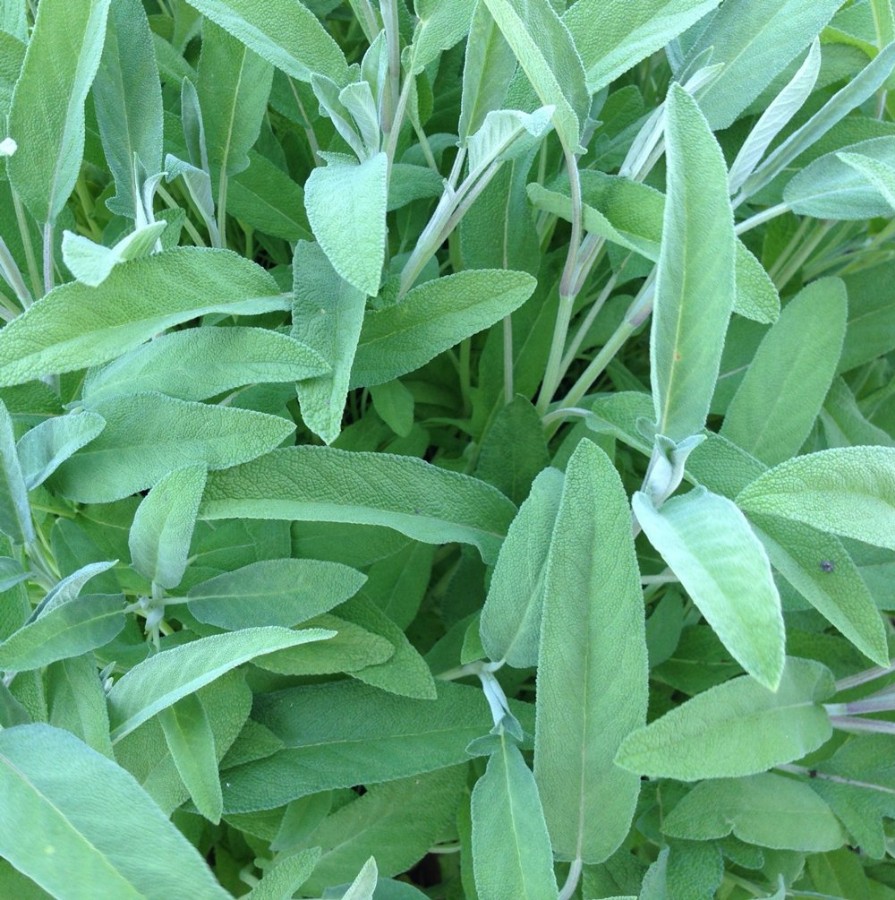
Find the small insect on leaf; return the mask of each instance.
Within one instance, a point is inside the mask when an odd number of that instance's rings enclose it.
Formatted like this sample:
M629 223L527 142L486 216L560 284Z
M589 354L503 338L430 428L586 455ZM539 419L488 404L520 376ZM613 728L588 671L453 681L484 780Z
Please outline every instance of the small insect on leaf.
M835 569L835 563L830 560L822 560L819 562L819 566L822 571L826 573L833 573Z

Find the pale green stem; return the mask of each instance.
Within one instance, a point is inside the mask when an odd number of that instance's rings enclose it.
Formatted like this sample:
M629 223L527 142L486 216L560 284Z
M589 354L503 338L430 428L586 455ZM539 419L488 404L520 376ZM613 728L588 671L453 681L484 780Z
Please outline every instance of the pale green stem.
M188 217L185 217L183 226L197 247L206 247L207 245L205 241ZM159 195L169 208L174 209L181 209L180 205L160 183L156 190Z
M226 248L226 216L228 185L228 177L225 168L222 166L219 179L217 209L216 213L218 238L217 245L222 248Z
M511 403L514 397L513 332L512 319L509 315L503 318L503 359L504 381L504 396L505 404Z
M43 287L26 214L18 194L13 188L12 195L14 208L29 272L29 276L32 283L33 296L38 297L42 295Z
M32 296L16 263L4 240L0 236L0 265L4 278L15 293L23 308L27 309L32 301Z
M895 662L886 667L874 667L836 681L835 688L837 693L857 687L870 682L890 675L895 673Z
M567 878L558 896L558 900L569 900L574 894L577 888L582 872L583 863L581 857L576 857L571 864Z
M380 26L373 8L368 0L348 0L351 6L368 42L372 43L380 30Z
M791 764L782 764L774 767L779 771L805 776L815 779L878 791L882 793L895 795L895 789L877 784L865 782L841 776L821 772L802 766Z
M779 272L799 246L812 224L812 220L806 217L800 223L795 232L777 258L768 270L768 274L771 279L775 280Z
M774 280L776 287L780 290L795 276L828 233L835 223L828 220L821 223L816 229L814 234L793 255Z
M542 420L542 425L546 427L550 426L567 418L578 417L586 418L592 415L591 411L583 408L575 407L561 407L547 413Z
M386 37L388 56L388 63L387 82L384 99L382 106L380 126L383 134L390 134L395 126L397 100L400 88L400 42L398 18L397 0L380 0L380 12Z
M574 360L586 336L615 286L621 270L611 276L598 297L594 302L578 329L561 363L561 379Z
M52 223L48 222L44 225L43 238L43 267L44 293L48 294L54 287L53 232L53 227Z
M735 232L738 236L748 231L789 211L789 206L785 203L781 203L767 208L736 224L735 228Z
M385 151L387 157L389 173L395 157L399 137L410 94L414 84L413 78L408 74L402 87L392 119L391 127L387 132L384 128L382 133L386 135Z

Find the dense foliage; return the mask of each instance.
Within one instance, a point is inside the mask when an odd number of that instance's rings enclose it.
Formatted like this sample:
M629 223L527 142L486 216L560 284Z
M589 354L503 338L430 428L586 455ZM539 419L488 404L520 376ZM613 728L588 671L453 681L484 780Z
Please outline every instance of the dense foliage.
M0 3L0 616L0 897L391 900L895 898L895 667L891 662L895 597L895 163L895 13L887 0L237 0L5 0Z

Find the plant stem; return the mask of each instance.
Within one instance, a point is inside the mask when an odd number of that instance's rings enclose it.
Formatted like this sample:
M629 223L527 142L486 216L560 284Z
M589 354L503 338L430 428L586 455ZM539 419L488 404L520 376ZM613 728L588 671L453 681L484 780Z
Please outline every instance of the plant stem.
M779 291L794 277L821 242L835 223L832 221L826 220L816 227L815 232L790 259L774 281Z
M789 211L789 206L785 203L781 203L767 208L736 224L734 232L738 235L746 232Z
M854 688L878 679L895 673L895 662L886 667L874 667L837 681L836 680L835 687L837 693Z
M504 383L504 400L507 405L512 402L514 396L513 345L513 334L512 317L509 315L503 319L503 361Z
M54 285L53 232L53 227L52 223L48 222L44 225L43 238L43 269L44 293L47 294L52 290Z
M12 195L14 208L31 281L33 295L37 297L42 296L42 284L26 215L25 211L17 192L13 188Z
M218 237L217 245L222 248L226 247L226 212L227 202L228 180L226 169L222 166L219 178L217 212L216 216Z
M25 283L22 275L16 262L3 239L0 236L0 271L6 281L15 293L23 308L27 309L32 301L32 296Z
M558 896L558 900L570 900L577 888L582 872L583 865L580 857L576 857L572 862L565 882Z

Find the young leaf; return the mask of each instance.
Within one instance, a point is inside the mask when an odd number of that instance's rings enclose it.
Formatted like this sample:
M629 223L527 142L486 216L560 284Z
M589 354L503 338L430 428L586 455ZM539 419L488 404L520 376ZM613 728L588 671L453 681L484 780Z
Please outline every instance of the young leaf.
M374 894L378 881L378 871L375 858L370 857L348 889L342 896L341 900L374 900Z
M723 341L735 297L735 243L732 214L727 192L727 170L721 151L695 101L680 86L673 84L668 94L666 138L668 163L668 190L657 275L650 344L651 378L658 432L677 442L700 431L704 426L719 368Z
M215 824L220 822L223 805L214 736L204 707L199 697L191 694L159 712L159 719L167 745L178 772L200 814Z
M545 586L544 582L546 565L562 490L563 476L557 469L547 468L536 477L530 493L509 528L506 539L501 547L481 617L480 627L483 646L493 661L505 660L509 665L521 668L533 667L537 664Z
M700 841L718 839L731 834L744 841L766 847L819 853L835 849L845 844L845 834L831 808L816 795L808 784L769 772L743 778L705 781L697 785L671 811L663 823L663 832L671 837Z
M217 900L231 896L217 884L201 856L159 809L130 774L65 731L37 723L0 731L0 792L6 800L0 807L0 854L52 895L81 900L102 896L125 898L183 894ZM89 873L89 878L72 877L74 873Z
M841 160L861 174L865 179L877 189L888 205L891 210L895 210L895 167L888 162L871 158L863 154L840 152L838 155Z
M305 183L305 204L309 221L314 234L336 272L351 285L368 296L378 295L385 254L388 162L385 153L380 152L359 164L331 157L326 166L315 168Z
M483 0L511 48L543 105L555 107L554 121L557 132L567 152L574 153L578 151L581 129L591 106L583 67L570 35L548 0Z
M53 491L80 502L101 503L114 501L151 486L173 469L203 463L210 469L226 468L259 456L276 447L294 431L294 425L279 417L249 410L182 401L157 393L144 393L131 396L117 396L95 404L94 409L106 422L106 428L93 442L63 463L52 477Z
M15 672L38 669L60 659L76 656L106 644L118 635L125 626L123 598L120 594L110 595L90 595L76 598L49 610L34 621L18 630L0 645L0 669Z
M614 759L622 739L645 722L647 699L647 656L642 595L626 496L617 472L604 452L585 438L578 445L568 464L547 563L538 670L537 716L535 736L535 773L554 852L561 858L595 863L604 861L619 847L630 827L640 787L638 779L615 764Z
M16 544L29 543L36 540L28 497L28 489L26 485L16 446L12 419L4 403L0 399L0 532L6 535Z
M261 4L256 0L190 0L190 5L242 42L260 56L289 75L302 81L310 82L311 73L318 72L328 76L338 83L344 83L348 76L347 64L341 50L319 21L307 7L291 0L267 0Z
M132 563L135 569L146 578L164 588L174 588L180 583L185 570L198 509L207 478L206 465L198 464L170 471L159 480L142 501L135 514L128 540Z
M489 327L521 306L532 294L536 286L536 280L527 273L503 270L469 270L426 282L411 290L400 303L366 313L351 376L351 386L367 386L384 383L418 368L467 337Z
M189 610L199 621L229 630L270 625L292 627L330 610L355 594L367 579L360 572L338 563L303 559L280 559L260 561L217 576L192 587L188 593Z
M769 329L728 408L720 433L770 467L797 454L808 435L821 408L834 376L841 352L846 327L847 301L845 286L839 279L823 279L811 283L786 305L778 321Z
M283 518L295 521L320 521L383 525L426 543L462 542L477 545L485 561L493 561L515 512L515 506L493 487L473 478L430 465L421 460L380 453L351 452L308 445L276 450L257 460L210 476L200 517L207 519L234 518Z
M112 741L117 742L153 716L234 668L258 656L288 647L328 638L333 632L316 629L293 631L278 627L244 629L236 632L207 637L163 651L146 659L130 670L115 683L108 693Z
M727 0L689 49L684 65L691 65L708 48L712 48L711 63L725 66L700 95L700 106L714 130L728 128L768 85L818 34L842 4L836 0Z
M113 247L106 247L101 244L97 244L85 237L69 231L64 231L62 245L63 261L79 282L95 287L102 283L116 264L149 255L154 249L161 235L167 226L165 220L141 226L126 236Z
M535 149L549 129L553 107L542 107L533 113L525 113L518 110L497 110L488 112L481 126L469 139L467 144L470 173L482 173L493 163L506 161L525 156Z
M490 756L486 770L476 783L472 796L472 848L476 887L480 900L498 900L505 897L548 899L557 895L550 841L535 781L518 748L502 731L499 748Z
M292 336L315 350L331 368L331 373L312 378L297 379L296 389L304 420L308 427L328 444L335 440L339 434L356 350L364 318L366 295L346 281L337 273L319 245L301 241L296 244L293 262L294 295L292 313Z
M246 897L250 900L280 900L284 897L293 896L306 881L315 868L321 853L320 848L316 847L288 855L279 854L276 862L265 870L261 879Z
M245 169L249 166L248 151L257 140L263 116L266 112L273 74L272 66L223 29L211 22L204 24L196 88L201 109L208 160L213 184L217 190L222 180ZM218 193L218 203L224 203L222 196Z
M116 0L110 6L107 31L101 59L92 88L98 126L106 161L114 179L116 194L105 203L112 212L140 222L145 220L142 193L142 175L150 177L162 172L163 140L163 109L158 67L152 45L151 33L145 10L139 0ZM140 168L135 171L135 156Z
M48 724L67 730L98 752L110 759L115 759L109 735L109 722L106 698L94 654L86 653L53 663L46 670L48 706Z
M12 100L8 130L19 146L7 164L11 184L40 224L53 224L75 186L84 150L85 128L84 103L100 61L110 0L51 0L41 4Z
M118 265L98 288L72 282L58 287L0 331L0 386L15 385L47 375L67 372L107 362L174 325L214 312L246 315L287 308L272 277L260 267L229 251L184 247ZM133 284L140 284L140 293L133 292Z
M561 19L570 32L583 64L589 93L594 94L601 90L629 69L662 48L708 13L717 7L717 0L645 0L633 5L625 0L581 0L569 8Z
M806 755L824 744L832 734L832 727L821 702L831 696L835 690L830 670L813 660L788 658L777 692L773 692L748 676L742 676L709 689L627 737L619 749L617 763L628 770L653 777L667 777L685 781L695 781L707 778L732 778L755 774Z
M22 465L22 472L27 490L33 490L50 476L64 460L98 436L105 426L105 420L99 415L88 410L46 419L24 434L17 444L17 452Z
M411 57L413 74L420 72L437 59L442 52L451 48L463 38L468 32L476 0L456 0L450 3L444 3L437 0L416 0L415 5L418 21L414 34Z
M783 670L785 633L779 597L766 553L741 512L730 500L697 487L687 494L675 497L656 509L647 495L638 491L633 498L633 510L649 540L660 553L730 653L756 680L772 690L776 689Z
M237 326L225 327L191 328L162 335L121 356L101 369L93 369L87 374L82 389L83 402L91 406L117 396L157 391L182 400L201 401L249 384L289 382L323 373L328 369L324 360L309 346L285 335L265 329Z

